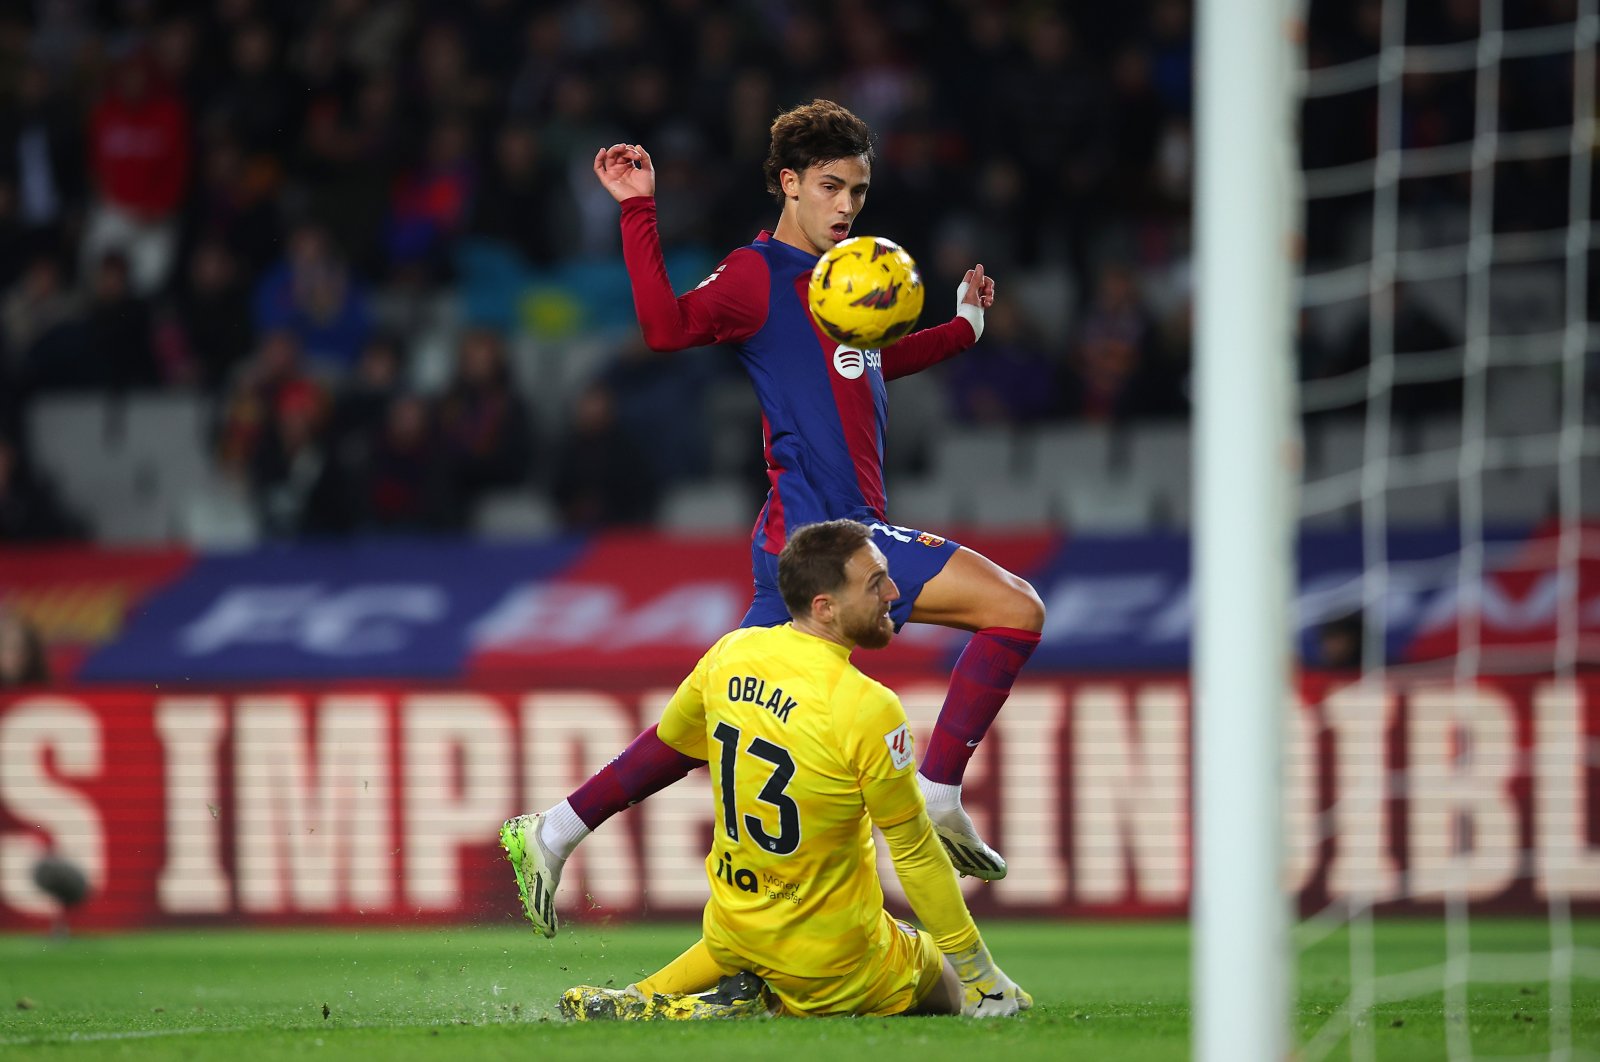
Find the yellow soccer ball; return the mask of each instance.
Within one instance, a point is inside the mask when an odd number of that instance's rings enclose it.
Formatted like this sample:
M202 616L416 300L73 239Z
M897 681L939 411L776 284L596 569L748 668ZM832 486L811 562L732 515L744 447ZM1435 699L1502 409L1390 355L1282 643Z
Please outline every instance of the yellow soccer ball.
M808 288L809 309L819 329L835 342L862 349L881 349L904 337L914 328L923 306L924 292L919 270L911 256L897 244L883 237L858 236L844 240L822 255L813 269Z

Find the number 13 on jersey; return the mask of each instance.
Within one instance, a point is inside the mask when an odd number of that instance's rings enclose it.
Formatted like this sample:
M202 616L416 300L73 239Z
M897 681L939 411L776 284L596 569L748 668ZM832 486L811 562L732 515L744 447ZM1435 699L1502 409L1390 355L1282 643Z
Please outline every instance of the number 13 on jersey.
M743 735L739 728L726 722L718 722L711 735L720 746L718 764L724 834L730 842L739 843L742 829L762 850L777 855L788 855L797 850L801 840L801 824L798 804L786 791L796 772L795 760L789 750L761 737L754 738L741 750ZM743 773L752 770L764 773L765 779L756 798L761 806L741 814L737 782ZM776 810L777 832L769 829L769 817Z

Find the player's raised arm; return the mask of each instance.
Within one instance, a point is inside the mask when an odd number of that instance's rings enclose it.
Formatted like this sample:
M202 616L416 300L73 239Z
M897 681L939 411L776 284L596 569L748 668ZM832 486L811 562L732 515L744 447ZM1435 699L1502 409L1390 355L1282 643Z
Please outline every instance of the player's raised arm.
M665 264L657 223L654 168L648 153L640 145L616 144L597 152L593 166L597 179L621 206L621 228L624 262L628 272L637 315L646 345L654 351L663 352L747 338L755 333L765 319L767 288L764 266L758 262L738 263L739 251L729 256L706 282L680 297L675 294Z
M995 282L986 273L983 265L979 263L966 272L957 290L957 300L954 317L945 323L915 332L882 351L882 368L885 380L890 380L916 373L950 358L976 344L984 328L984 311L992 305L995 297Z
M602 186L620 203L627 199L642 196L655 196L655 174L650 156L641 146L620 143L598 150L594 162L594 171Z

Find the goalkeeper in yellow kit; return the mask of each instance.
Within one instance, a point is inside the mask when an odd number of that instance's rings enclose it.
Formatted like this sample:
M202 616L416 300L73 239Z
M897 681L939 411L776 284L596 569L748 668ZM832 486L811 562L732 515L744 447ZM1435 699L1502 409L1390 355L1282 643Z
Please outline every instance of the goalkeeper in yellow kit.
M785 626L743 628L724 637L706 653L667 706L659 726L660 738L683 753L709 762L715 812L713 845L705 863L711 887L700 941L662 970L622 990L580 986L563 995L562 1012L574 1019L735 1017L756 1014L822 1015L965 1014L982 1017L1014 1014L1031 1006L1031 998L995 966L963 901L954 869L925 812L906 714L896 695L849 662L853 647L883 648L895 634L888 608L899 594L865 524L836 519L793 532L777 564L779 588L793 621ZM920 932L885 912L871 834L873 824L882 831L906 895L925 928ZM501 837L524 889L528 823L513 819Z

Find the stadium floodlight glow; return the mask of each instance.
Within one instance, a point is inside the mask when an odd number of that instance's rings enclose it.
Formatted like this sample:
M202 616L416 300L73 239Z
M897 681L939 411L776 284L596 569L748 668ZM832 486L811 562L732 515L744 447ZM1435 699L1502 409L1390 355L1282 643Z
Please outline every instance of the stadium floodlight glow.
M1289 608L1293 520L1290 506L1291 206L1295 198L1288 0L1201 0L1197 36L1196 336L1197 342L1195 582L1195 876L1191 920L1194 928L1192 998L1194 1056L1202 1062L1268 1062L1286 1057L1288 1044L1288 899L1280 885L1282 716L1289 701Z

